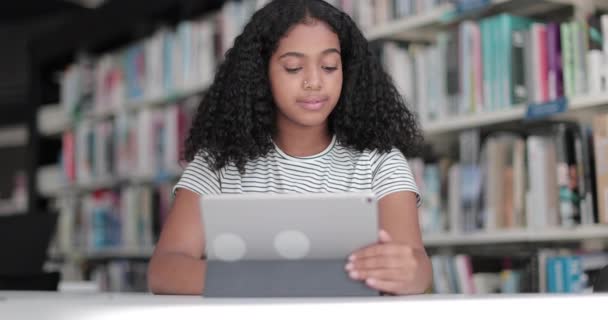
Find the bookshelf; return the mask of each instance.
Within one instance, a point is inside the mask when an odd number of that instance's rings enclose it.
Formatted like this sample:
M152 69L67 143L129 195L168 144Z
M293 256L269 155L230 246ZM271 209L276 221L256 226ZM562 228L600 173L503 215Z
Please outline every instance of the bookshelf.
M524 1L512 0L493 0L490 5L474 12L459 14L455 12L456 8L453 4L445 3L420 13L392 20L364 29L364 34L370 41L399 40L412 41L413 46L434 44L438 33L458 27L459 23L469 19L474 20L505 12L525 16L531 16L558 9L572 7L575 15L579 12L587 12L589 1L563 0ZM608 241L608 225L591 224L572 227L557 227L530 229L517 228L507 229L488 229L466 233L456 233L452 230L444 230L439 233L428 233L423 236L424 243L428 248L437 249L458 247L460 254L487 245L518 245L525 244L528 248L537 246L581 243L590 240ZM55 121L54 124L44 129L44 134L56 135L75 128L81 121L88 121L93 123L113 121L124 113L137 114L143 110L162 109L168 105L181 102L204 93L210 83L204 82L185 89L170 90L159 97L152 98L126 99L113 107L85 114L79 119ZM525 118L527 103L520 103L495 110L439 117L435 120L423 121L422 128L426 136L457 136L460 132L480 128L486 128L509 123L526 124ZM158 184L173 181L179 178L181 170L173 170L157 175L149 175L119 178L112 176L87 182L58 186L46 194L59 199L67 198L78 199L86 197L99 190L112 189L142 185L153 187ZM53 256L66 260L110 260L146 259L150 257L153 251L153 246L123 248L111 246L94 249L86 249L76 248L62 252L55 252ZM553 115L542 120L564 119L577 120L583 118L587 121L608 106L608 93L596 93L592 94L580 94L569 98L568 111ZM605 3L598 1L596 7L605 7ZM229 43L229 39L221 39L220 43ZM197 103L190 103L185 106L194 107Z
M166 96L150 99L144 99L137 101L132 101L128 102L116 109L111 109L101 112L87 114L80 120L75 121L67 116L59 104L55 104L40 106L38 114L38 127L41 135L49 137L56 136L74 127L74 125L83 120L96 121L100 121L110 119L122 112L133 113L146 108L157 108L201 95L207 90L209 84L203 84L190 89L175 92ZM190 109L194 109L198 103L188 103L187 105Z
M377 26L371 28L366 32L363 33L369 41L384 39L415 40L428 40L432 38L433 33L428 31L421 34L421 30L427 29L437 25L443 18L454 10L454 8L452 4L447 3L422 14L402 18Z
M441 248L461 246L475 247L493 244L532 244L536 243L551 244L583 242L589 240L604 239L608 238L608 226L584 226L573 228L558 228L535 230L500 230L479 232L468 234L453 234L449 233L441 234L431 234L423 235L423 240L426 248ZM83 259L88 259L139 258L143 259L151 257L154 247L146 247L136 248L110 248L94 250L77 250L73 252L52 252L51 255L54 259L59 259L67 257L77 257Z
M44 193L45 195L53 197L76 196L92 192L98 190L107 189L111 189L119 187L122 185L154 185L178 179L182 173L181 171L176 171L174 172L165 172L156 176L139 176L120 178L110 178L83 184L71 185L58 185L53 188L47 189Z
M525 121L525 105L517 105L502 111L463 115L447 120L438 121L421 124L426 136L443 135L468 129L496 125L516 121ZM70 194L80 194L96 190L116 187L122 184L152 184L164 181L177 179L181 174L182 170L175 170L171 172L164 172L157 176L147 176L116 178L105 179L85 184L67 185L56 185L53 190L47 191L45 195L58 196ZM552 118L577 120L584 111L592 115L594 110L608 106L608 95L594 96L577 97L573 99L565 113L556 115ZM168 102L188 98L191 94L183 94L170 97L148 102L131 103L127 109L134 111L148 106L161 105ZM42 130L44 135L56 135L72 127L68 122L56 122L57 126L49 128L48 120L45 120L47 128ZM94 116L86 119L99 120L115 116L115 112L104 116ZM193 90L192 94L197 94L205 90L202 88L197 90Z
M18 125L19 126L4 127L0 128L0 148L13 147L27 145L29 137L29 133L26 127Z
M507 12L519 15L528 16L537 14L565 7L578 5L581 1L573 0L543 0L537 1L507 0L491 0L489 5L485 5L476 10L459 14L456 13L456 6L451 3L442 4L424 13L403 17L374 26L365 31L364 34L368 40L372 41L389 39L394 40L417 41L433 41L435 35L438 30L447 28L458 22L468 19L476 19L492 13L503 12ZM599 2L594 4L600 8L608 8L607 3Z
M40 135L48 138L61 136L60 135L64 132L69 129L71 125L70 120L63 110L59 104L50 104L38 107L37 120L38 128Z
M149 259L152 255L155 247L132 247L130 248L110 248L94 250L77 250L69 252L65 252L51 251L50 254L51 258L55 260L63 260L67 259L74 260L101 260L124 259Z
M449 232L444 234L430 234L422 236L426 247L431 247L471 246L481 246L491 244L507 244L530 243L548 243L575 242L598 239L604 239L608 238L608 226L600 225L582 226L571 228L556 228L533 230L520 229L508 230L499 230L476 232L469 234L450 234Z
M463 130L500 124L508 122L525 120L526 104L520 104L509 107L499 111L489 112L482 112L474 114L460 115L453 118L423 123L422 126L425 134L432 135L444 134ZM580 118L582 112L593 112L608 105L608 94L603 95L581 96L572 98L568 105L568 110L563 113L555 114L547 119L556 118L570 120L575 120Z
M60 105L53 105L41 106L38 118L39 129L42 136L53 137L59 136L64 132L74 129L80 121L100 122L112 119L123 112L136 113L147 108L161 108L169 104L189 99L196 99L184 105L191 111L198 105L198 96L206 91L208 84L204 84L185 90L181 90L165 96L151 99L145 99L125 103L122 107L111 109L106 112L86 114L83 118L78 120L70 119L62 109ZM183 171L175 168L167 171L159 172L155 175L136 175L124 177L108 177L85 183L72 184L57 182L41 193L46 196L55 197L84 194L95 190L116 188L122 185L138 185L145 184L152 185L178 179ZM38 168L39 175L45 168ZM56 181L62 180L55 177Z
M556 228L541 230L501 230L481 232L469 234L433 234L423 235L423 240L426 248L431 249L458 247L468 247L472 248L490 245L534 244L555 245L566 243L574 243L608 238L608 226L585 226L574 228ZM155 247L140 247L122 248L118 247L92 250L77 250L68 252L50 251L51 259L58 260L72 259L77 260L101 260L124 259L150 259ZM603 262L608 258L602 258Z
M41 87L43 99L37 115L37 131L49 146L47 160L38 162L36 192L43 201L40 206L61 213L56 237L49 256L58 261L67 281L93 277L94 281L122 283L126 274L135 275L139 280L131 290L145 290L145 261L151 256L159 229L170 202L171 185L181 176L183 168L172 152L178 153L179 144L166 137L178 132L177 142L186 130L181 124L187 124L212 78L216 55L223 49L215 49L214 34L208 32L224 2L220 0L203 1L161 0L153 4L138 0L129 2L113 1L39 37L32 45ZM124 118L130 134L137 137L137 142L125 148L143 156L142 145L148 150L159 150L151 167L141 171L132 169L145 168L146 156L139 157L123 171L118 168L120 161L112 161L118 149L107 139L91 148L80 148L71 155L75 158L88 153L112 164L80 181L66 174L64 149L67 135L73 134L72 141L76 141L76 133L85 128L87 135L97 134L102 126L116 127ZM149 59L146 69L160 67L173 77L157 78L149 71L145 83L138 82L143 78L131 57L139 51L148 49L153 43L141 43L152 38L156 40L154 59ZM76 77L71 85L76 91L75 99L66 104L62 83L69 67L76 67ZM116 100L96 100L101 87L87 87L102 82L117 85ZM176 44L192 35L190 47L162 46L164 41ZM110 68L112 80L103 70L90 68L103 60ZM204 58L193 54L190 66L185 66L188 50L201 54L213 51ZM153 119L155 126L138 131L145 116ZM129 90L146 88L153 80L154 89L135 95ZM165 68L165 58L171 64L185 63L183 68ZM107 81L91 81L91 77L106 77ZM155 146L161 136L164 147ZM112 148L108 154L99 152ZM146 133L154 138L145 140ZM210 76L204 79L197 75Z
M133 113L146 108L157 108L165 106L169 104L194 97L203 93L207 90L209 84L202 84L189 89L177 91L165 96L155 98L132 101L127 102L123 105L115 109L106 110L105 112L92 113L83 117L86 119L96 121L102 120L114 117L122 112L129 112ZM186 105L191 109L194 109L197 105L197 103L190 103Z
M445 5L416 15L385 22L367 29L364 35L379 43L382 58L398 87L419 113L423 132L438 153L434 154L427 168L416 170L418 184L427 200L420 212L424 246L439 255L433 255L434 281L438 292L456 292L473 293L469 286L472 282L498 290L491 283L518 283L522 277L527 279L513 287L541 292L580 292L581 288L573 289L556 288L555 270L563 262L566 269L577 265L590 278L592 270L608 263L605 253L599 253L597 261L571 247L585 248L588 243L603 251L608 240L608 225L595 222L589 212L599 213L588 205L598 199L586 198L589 162L582 161L580 147L589 143L585 134L576 143L577 189L581 197L575 206L579 206L582 219L570 226L567 219L559 216L554 220L542 220L558 211L569 212L563 191L572 187L570 172L562 175L557 170L573 170L571 162L564 166L564 157L560 161L560 169L547 165L548 170L537 164L550 159L553 151L561 157L566 144L555 134L552 120L572 121L581 125L581 129L588 130L596 118L608 110L608 89L597 84L599 65L587 66L587 60L608 52L587 38L587 28L596 9L606 9L605 1L519 1L501 0L469 13L456 14L456 6ZM557 51L570 53L571 72L578 73L571 90L563 94L568 99L567 110L527 120L527 112L535 106L554 103L562 95L550 93L548 98L530 94L517 101L512 91L506 95L492 83L488 88L487 80L507 83L510 91L516 86L510 72L515 70L511 54L500 57L498 51L490 53L492 46L500 46L501 52L511 52L516 47L511 28L504 44L499 43L496 26L508 19L503 13L524 17L519 32L542 38L543 27L567 26L569 34L561 37ZM506 228L494 226L514 218L501 216L505 198L511 196L511 191L518 192L512 204L530 206L513 210L528 218ZM513 146L526 149L507 161L513 160L512 167L493 175L484 165L500 168L501 162L495 152L504 152ZM523 70L526 92L539 93L539 80L528 76L543 73L534 63ZM496 264L507 265L506 269L488 270L478 255L484 247L495 248ZM541 149L548 158L536 158L538 149L527 138L536 135L548 134L543 142L558 149ZM549 193L561 207L553 211L553 207L533 208L538 202L547 201ZM514 272L511 263L520 254L526 255L527 263ZM515 144L501 144L505 134L522 139ZM547 182L544 188L530 187L529 179ZM452 176L453 162L447 162L446 158L465 168ZM476 198L469 198L478 182L482 182ZM467 171L471 163L478 165L479 171ZM542 174L546 179L553 175L557 180L539 180ZM482 68L496 73L475 73ZM499 257L506 250L513 255ZM536 29L522 26L530 22ZM446 249L449 253L446 257L440 254ZM530 288L522 284L538 283ZM502 287L500 292L510 292L508 288ZM515 182L509 180L514 171ZM450 190L458 190L453 198ZM502 76L507 80L495 80Z
M500 230L479 232L468 234L453 234L449 233L439 234L431 234L423 235L425 247L430 248L443 248L461 246L467 246L472 248L486 245L497 244L505 245L512 244L527 244L542 243L545 245L549 244L572 243L608 238L608 226L582 226L573 228L555 228L535 230L527 230L523 229L515 230ZM151 257L155 247L140 247L122 248L110 248L91 250L78 250L70 252L61 252L55 251L51 252L51 256L55 259L75 258L84 259L97 259L95 260L128 258L145 259Z
M370 28L365 34L370 41L385 39L402 39L415 41L419 39L402 36L406 34L420 34L420 30L431 27L441 25L445 27L457 21L472 17L476 18L488 12L513 12L524 15L535 14L560 7L578 5L578 0L550 0L536 1L534 5L515 0L492 0L490 5L474 12L474 16L468 13L453 19L455 6L449 3L443 4L424 13L405 17ZM424 133L428 135L436 135L473 128L498 124L524 119L524 105L515 105L502 111L492 112L486 112L468 115L460 115L448 120L430 121L422 124ZM85 119L97 121L113 117L122 110L133 111L148 107L160 106L204 92L208 85L202 85L191 89L178 92L164 97L128 102L121 108L100 113L95 113L85 116ZM572 100L568 114L573 114L578 110L593 107L600 107L608 102L608 96L591 96L587 97L578 97ZM88 191L97 187L105 187L118 184L118 178L82 186L70 186L70 191ZM607 7L605 3L597 2L597 7ZM143 179L122 179L132 181L136 183ZM149 181L154 179L149 177L142 180ZM433 34L438 30L435 30L429 34Z

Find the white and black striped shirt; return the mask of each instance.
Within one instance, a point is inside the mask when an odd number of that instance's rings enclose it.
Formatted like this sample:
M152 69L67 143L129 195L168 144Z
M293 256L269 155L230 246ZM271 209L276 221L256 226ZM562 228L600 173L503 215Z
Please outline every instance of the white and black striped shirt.
M201 195L227 193L225 194L254 193L320 193L372 191L378 199L388 194L399 191L409 191L417 194L417 206L421 205L421 198L406 159L398 149L393 148L391 152L382 154L375 151L360 152L343 146L336 142L335 135L329 146L317 155L305 157L294 157L286 154L276 146L265 156L247 162L245 174L240 174L235 165L230 164L219 170L213 170L201 156L197 156L187 167L174 189L184 188Z

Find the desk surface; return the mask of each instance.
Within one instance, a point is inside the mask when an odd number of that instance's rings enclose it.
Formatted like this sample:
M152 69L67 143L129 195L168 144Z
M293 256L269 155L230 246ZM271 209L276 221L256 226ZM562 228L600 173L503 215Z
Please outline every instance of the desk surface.
M301 319L329 319L328 315L338 314L334 318L349 319L375 319L392 318L396 315L419 316L425 319L464 319L469 320L484 319L517 319L522 316L526 319L561 319L576 320L585 318L590 319L605 319L608 314L608 294L567 295L544 295L540 294L518 295L481 295L475 296L453 295L427 295L403 297L339 298L325 299L213 299L189 296L156 296L149 294L73 294L30 292L0 292L0 319L113 319L142 319L149 320L153 319L174 320L210 318L225 319Z

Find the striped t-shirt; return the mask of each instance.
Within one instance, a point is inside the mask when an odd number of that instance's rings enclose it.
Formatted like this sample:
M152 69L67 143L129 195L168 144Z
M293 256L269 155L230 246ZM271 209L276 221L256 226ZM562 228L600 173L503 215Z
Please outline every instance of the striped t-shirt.
M201 195L216 194L263 193L327 193L372 191L378 199L388 194L399 191L408 191L416 193L419 207L421 198L406 159L398 149L394 148L388 153L379 153L375 151L357 151L341 145L334 136L329 146L319 154L305 157L296 157L286 154L276 145L267 155L247 162L244 175L240 173L234 164L230 164L219 170L213 170L201 156L197 156L187 167L174 189L184 188Z

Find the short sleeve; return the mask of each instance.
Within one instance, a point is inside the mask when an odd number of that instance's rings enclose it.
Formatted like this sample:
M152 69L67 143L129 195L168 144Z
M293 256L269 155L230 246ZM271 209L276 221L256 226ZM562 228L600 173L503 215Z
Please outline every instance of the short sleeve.
M189 163L177 184L173 187L173 195L180 188L186 189L201 195L220 194L221 192L220 181L218 172L212 168L202 156L197 155L192 162Z
M416 194L418 208L422 203L422 199L407 161L401 152L394 147L389 153L376 153L371 157L372 180L372 190L376 195L378 199L395 192L404 191L409 191Z

